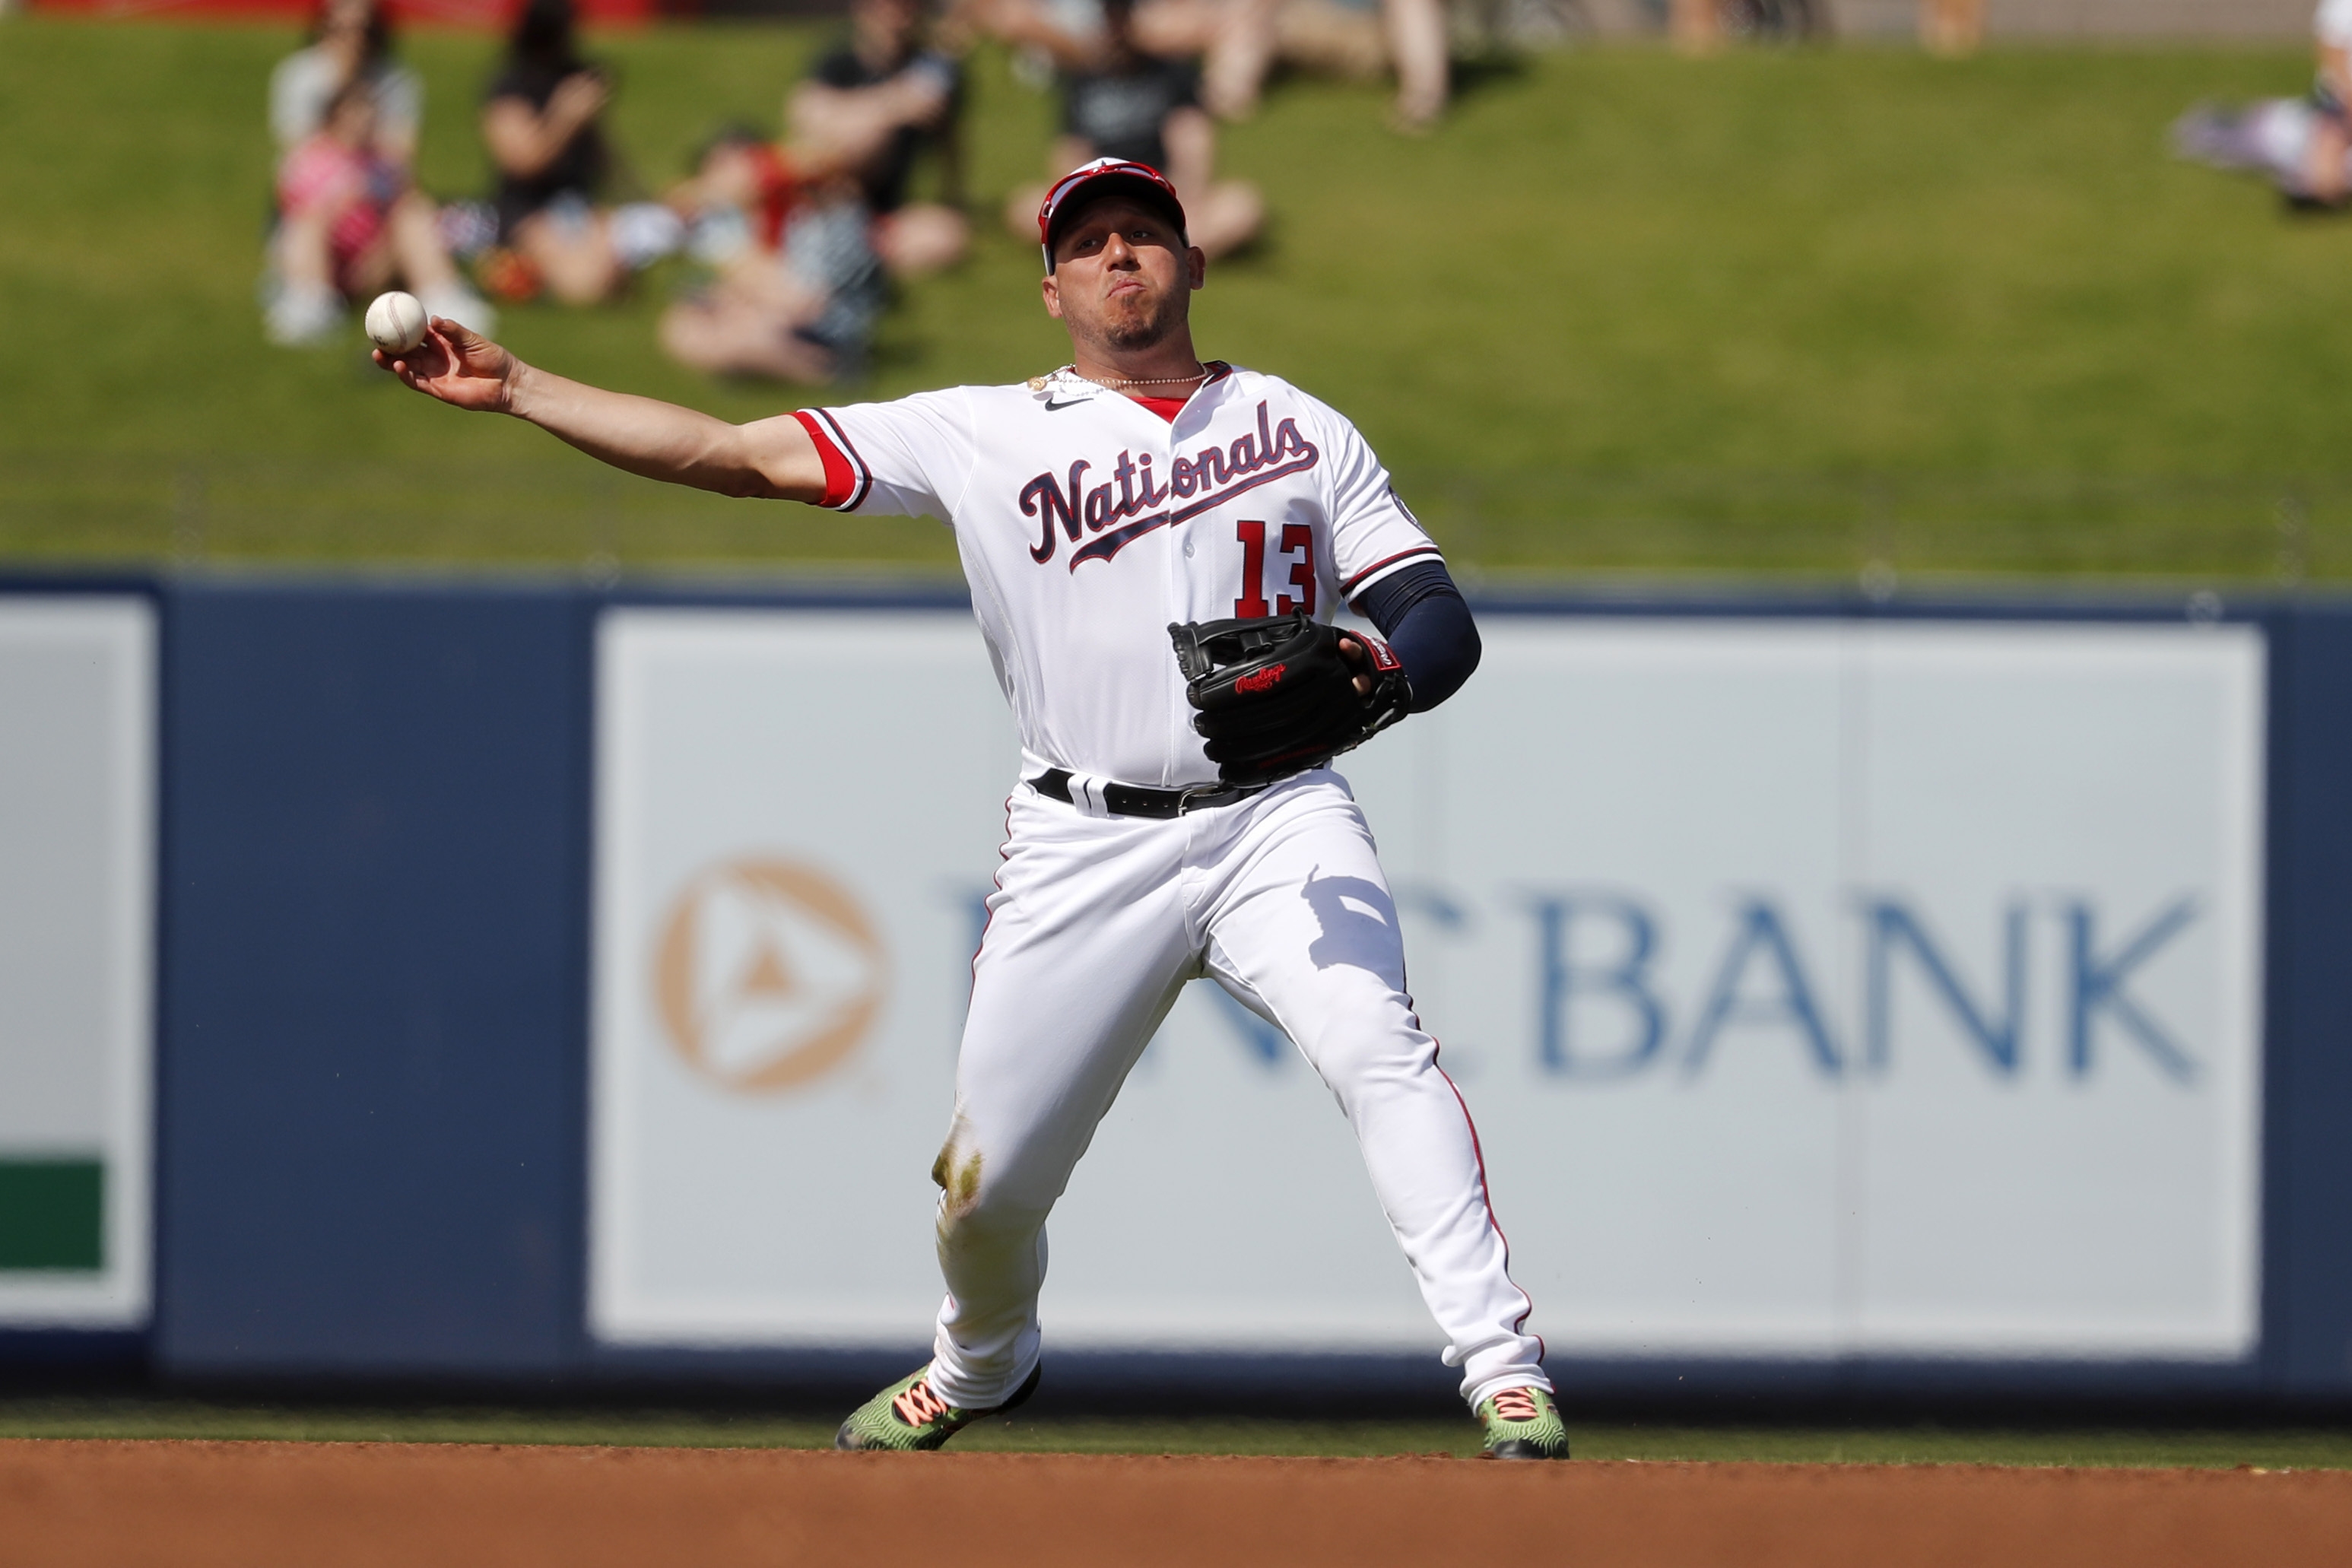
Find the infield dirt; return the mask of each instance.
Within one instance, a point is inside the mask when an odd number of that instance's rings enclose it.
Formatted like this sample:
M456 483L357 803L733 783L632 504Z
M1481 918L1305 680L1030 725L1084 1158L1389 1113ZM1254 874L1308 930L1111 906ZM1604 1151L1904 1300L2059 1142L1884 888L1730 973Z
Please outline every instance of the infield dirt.
M499 1564L501 1568L934 1563L963 1568L1061 1568L1065 1564L1340 1564L1502 1562L1622 1565L2025 1565L2338 1564L2352 1560L2352 1473L1601 1462L1541 1466L1414 1457L1372 1459L966 1454L894 1456L778 1450L238 1442L19 1440L0 1442L0 1561L9 1564L206 1567Z

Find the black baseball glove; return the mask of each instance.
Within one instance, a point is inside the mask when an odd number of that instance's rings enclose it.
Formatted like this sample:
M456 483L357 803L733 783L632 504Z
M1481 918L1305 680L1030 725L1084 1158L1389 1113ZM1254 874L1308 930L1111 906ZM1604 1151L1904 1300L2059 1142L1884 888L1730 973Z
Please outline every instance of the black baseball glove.
M1346 634L1370 653L1370 669L1360 669L1341 653L1339 630L1299 612L1286 616L1170 625L1169 629L1196 714L1192 726L1207 740L1206 752L1228 785L1258 785L1323 763L1404 717L1411 700L1410 686L1395 656L1377 639L1357 633ZM1370 675L1371 690L1359 694L1353 683L1360 673Z

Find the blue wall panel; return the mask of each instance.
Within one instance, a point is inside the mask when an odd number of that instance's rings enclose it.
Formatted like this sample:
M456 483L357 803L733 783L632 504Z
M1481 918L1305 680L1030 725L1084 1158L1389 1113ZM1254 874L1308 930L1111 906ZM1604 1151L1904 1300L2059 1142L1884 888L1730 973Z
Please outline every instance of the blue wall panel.
M577 593L187 584L171 593L166 631L164 848L157 1363L168 1373L541 1374L568 1364L580 1351L583 1090L588 610Z
M2301 607L2273 621L2268 967L2264 1352L2265 1371L2275 1390L2301 1396L2340 1396L2352 1392L2352 608Z

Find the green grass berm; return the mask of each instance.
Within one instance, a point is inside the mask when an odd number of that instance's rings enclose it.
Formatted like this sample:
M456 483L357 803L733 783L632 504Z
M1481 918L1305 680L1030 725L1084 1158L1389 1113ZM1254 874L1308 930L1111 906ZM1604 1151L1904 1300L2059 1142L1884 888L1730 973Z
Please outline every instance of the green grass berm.
M1481 72L1435 136L1406 141L1381 130L1376 89L1291 82L1226 140L1226 167L1264 185L1276 217L1262 251L1218 267L1197 311L1202 349L1289 376L1358 420L1465 574L1696 574L1842 579L1875 562L1909 582L1989 576L2270 584L2352 576L2352 466L2345 440L2352 369L2352 222L2290 218L2263 187L2173 162L2164 128L2191 100L2297 91L2309 69L2298 49L2029 48L1948 62L1874 47L1754 49L1694 61L1645 47L1571 49ZM295 40L283 27L87 24L19 15L0 21L0 563L192 561L751 569L953 568L944 530L699 496L602 471L533 430L429 406L365 366L357 322L338 349L296 353L264 347L253 297L271 160L262 112L268 68ZM1053 110L990 50L976 57L970 158L979 250L963 269L910 289L884 331L872 380L845 395L710 382L659 357L652 321L686 272L666 265L617 310L509 311L507 341L549 368L748 419L811 401L1026 376L1060 362L1063 342L1035 303L1035 254L994 218L1003 193L1035 174ZM826 33L809 26L660 27L593 40L622 78L613 127L642 186L660 186L719 121L777 121L782 94ZM443 195L485 187L472 111L495 42L422 30L403 44L430 84L422 179Z

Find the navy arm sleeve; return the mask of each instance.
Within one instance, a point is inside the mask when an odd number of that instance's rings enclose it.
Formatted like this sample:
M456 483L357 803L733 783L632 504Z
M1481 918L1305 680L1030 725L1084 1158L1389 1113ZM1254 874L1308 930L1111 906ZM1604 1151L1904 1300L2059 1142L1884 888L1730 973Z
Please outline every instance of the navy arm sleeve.
M1432 560L1403 566L1360 592L1352 606L1376 626L1401 661L1412 694L1412 711L1426 711L1446 700L1465 683L1479 663L1482 645L1468 606L1442 562Z

